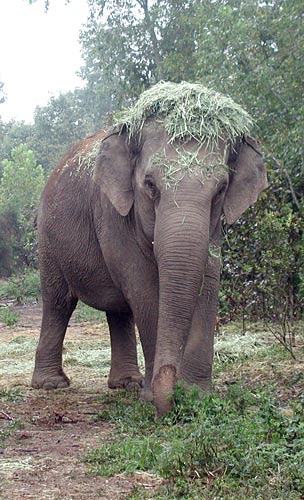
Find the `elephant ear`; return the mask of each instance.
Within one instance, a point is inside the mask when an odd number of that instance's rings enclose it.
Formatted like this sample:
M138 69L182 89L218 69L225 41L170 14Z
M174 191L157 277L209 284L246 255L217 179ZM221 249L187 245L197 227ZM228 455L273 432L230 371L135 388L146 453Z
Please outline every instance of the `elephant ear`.
M133 162L131 156L130 149L127 143L126 135L118 132L112 132L102 140L99 152L96 159L93 179L100 187L120 215L127 216L134 202L134 194L132 184Z
M261 153L255 140L249 137L244 137L242 141L235 147L228 161L230 172L229 186L226 194L223 206L223 210L228 224L232 224L242 215L244 211L257 201L260 192L268 186L266 170Z

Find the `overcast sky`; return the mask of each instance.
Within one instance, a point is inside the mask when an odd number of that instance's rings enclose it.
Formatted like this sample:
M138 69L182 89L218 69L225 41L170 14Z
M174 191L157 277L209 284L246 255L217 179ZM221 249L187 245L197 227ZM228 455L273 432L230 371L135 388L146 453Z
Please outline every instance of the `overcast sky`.
M78 39L81 26L86 22L88 11L86 0L72 0L70 4L65 5L65 0L51 0L49 11L44 13L44 0L39 0L31 5L25 0L0 0L0 81L4 82L4 89L7 96L6 102L0 106L0 115L4 121L14 118L28 122L32 121L35 105L45 105L51 96L83 85L82 80L74 74L81 68L82 62Z

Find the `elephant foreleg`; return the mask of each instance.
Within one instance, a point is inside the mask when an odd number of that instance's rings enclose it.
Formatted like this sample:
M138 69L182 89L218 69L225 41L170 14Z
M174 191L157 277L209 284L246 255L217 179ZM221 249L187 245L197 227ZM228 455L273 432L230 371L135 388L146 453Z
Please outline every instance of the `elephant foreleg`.
M220 261L219 257L212 257L209 261L204 278L204 281L201 294L198 298L192 322L190 333L186 345L182 361L180 377L189 384L196 384L204 391L211 391L213 358L214 352L214 334L217 311L218 294L220 275Z

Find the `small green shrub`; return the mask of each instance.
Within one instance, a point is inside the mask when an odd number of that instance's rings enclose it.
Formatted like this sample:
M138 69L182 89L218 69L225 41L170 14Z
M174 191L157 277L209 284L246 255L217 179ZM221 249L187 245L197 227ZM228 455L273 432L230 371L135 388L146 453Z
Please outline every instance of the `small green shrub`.
M22 422L20 419L13 419L15 420L11 420L5 421L5 422L1 430L0 431L0 447L3 447L4 443L13 432L22 428L24 424Z
M38 300L41 292L40 289L40 282L39 271L32 269L27 269L21 274L16 275L9 279L5 286L0 289L0 297L9 298L15 300L19 305L25 301Z
M0 280L0 298L3 298L7 296L7 283L9 283L5 280Z
M0 323L4 323L7 326L11 327L16 325L18 321L18 314L10 309L8 308L0 308Z
M19 402L24 400L24 396L21 393L20 389L16 388L12 389L0 389L0 399L1 401L14 402Z

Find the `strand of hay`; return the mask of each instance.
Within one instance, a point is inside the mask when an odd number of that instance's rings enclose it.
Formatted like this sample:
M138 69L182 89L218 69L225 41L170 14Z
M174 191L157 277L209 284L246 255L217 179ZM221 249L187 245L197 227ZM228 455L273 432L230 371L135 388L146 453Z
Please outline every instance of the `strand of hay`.
M205 87L199 83L194 84L185 82L179 83L166 82L162 81L141 94L135 105L116 116L115 125L120 127L125 126L131 138L141 131L146 121L150 118L155 118L163 124L171 142L178 140L187 141L193 139L209 147L213 147L220 139L233 143L236 138L250 133L253 123L250 115L230 98Z
M189 175L199 175L200 179L202 183L213 175L219 176L226 171L228 168L220 154L216 155L216 161L208 163L208 154L203 160L198 158L198 150L191 152L179 147L176 148L177 155L177 159L167 159L165 153L156 153L152 159L152 163L163 171L166 190L173 186L176 188L178 184L186 174Z

